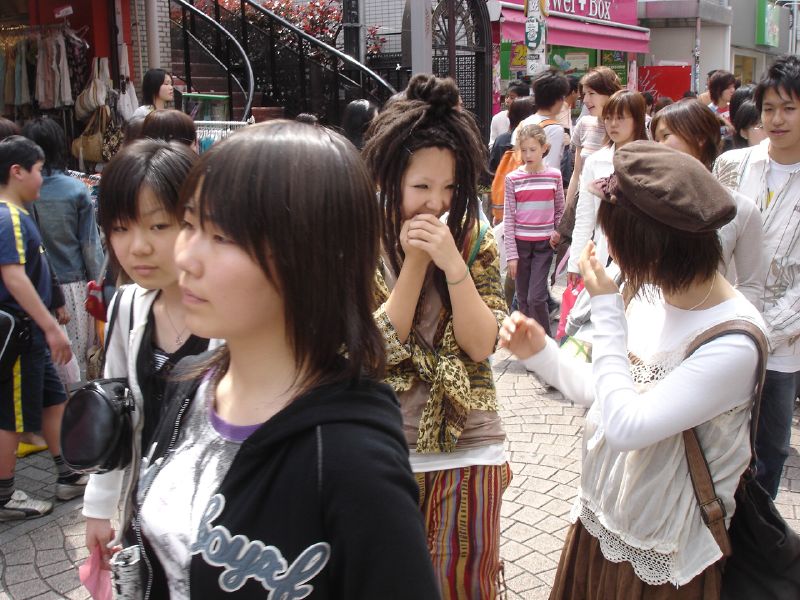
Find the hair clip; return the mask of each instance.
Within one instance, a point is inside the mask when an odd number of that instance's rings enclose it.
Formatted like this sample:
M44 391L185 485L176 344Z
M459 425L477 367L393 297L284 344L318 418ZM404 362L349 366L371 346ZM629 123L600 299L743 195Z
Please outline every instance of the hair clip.
M590 184L590 188L594 188L593 191L604 200L612 204L617 204L617 198L616 193L618 189L618 185L616 175L612 174L610 176L596 180Z

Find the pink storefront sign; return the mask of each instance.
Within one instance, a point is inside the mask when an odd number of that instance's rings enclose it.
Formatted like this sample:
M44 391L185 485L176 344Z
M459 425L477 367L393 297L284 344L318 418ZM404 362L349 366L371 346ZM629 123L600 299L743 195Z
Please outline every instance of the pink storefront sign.
M549 10L572 15L631 25L637 25L637 0L549 0ZM521 3L514 0L514 3Z
M622 28L617 25L638 25L636 0L550 0L549 5L551 14L546 21L548 29L547 44L642 53L649 53L649 32L645 30ZM502 39L523 42L525 19L524 11L505 7L501 10L503 19L501 30ZM523 0L511 0L518 5L523 6ZM597 21L609 21L607 25ZM583 18L592 20L583 22Z

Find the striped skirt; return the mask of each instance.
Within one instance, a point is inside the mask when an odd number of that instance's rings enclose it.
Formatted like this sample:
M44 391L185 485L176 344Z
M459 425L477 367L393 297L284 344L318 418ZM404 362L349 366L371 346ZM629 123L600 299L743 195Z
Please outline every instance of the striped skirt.
M500 466L477 466L415 474L420 491L420 505L425 522L427 539L435 573L440 582L443 600L484 600L496 598L501 591L500 581L502 566L499 555L500 539L500 509L503 493L508 486L512 476L510 467L507 463Z

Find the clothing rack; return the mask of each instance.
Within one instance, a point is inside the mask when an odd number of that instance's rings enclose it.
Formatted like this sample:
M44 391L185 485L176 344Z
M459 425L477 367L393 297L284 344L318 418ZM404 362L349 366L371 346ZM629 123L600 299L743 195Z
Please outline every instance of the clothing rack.
M254 124L255 122L254 118L250 117L247 121L196 121L195 125L198 131L202 128L206 129L233 130L240 129L248 125Z
M216 143L228 137L232 132L237 131L256 122L252 116L246 121L196 121L195 124L197 133L198 145L198 151L201 155L208 150Z

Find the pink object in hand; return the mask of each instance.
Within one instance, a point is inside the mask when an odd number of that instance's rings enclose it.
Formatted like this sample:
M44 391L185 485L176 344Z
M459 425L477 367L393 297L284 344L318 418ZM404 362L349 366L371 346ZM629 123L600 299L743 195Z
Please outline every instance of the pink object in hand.
M99 547L96 546L92 551L89 557L79 568L79 577L81 582L91 595L94 600L112 600L112 594L110 572L108 569L103 569L103 559Z

